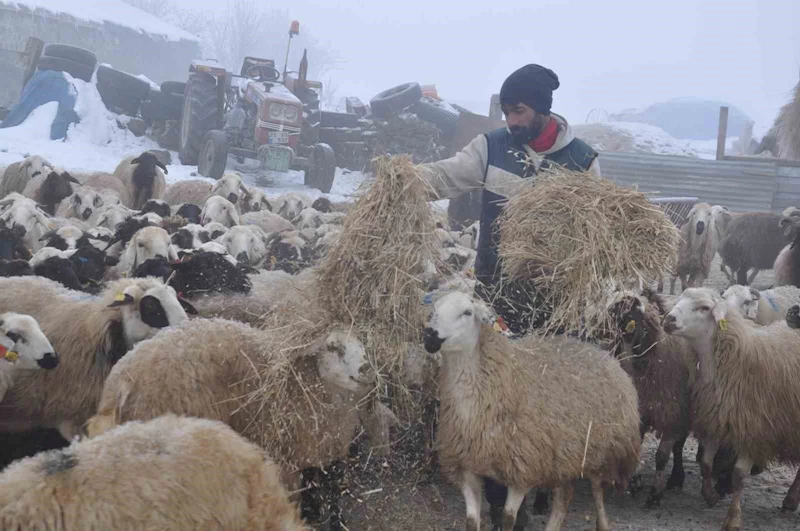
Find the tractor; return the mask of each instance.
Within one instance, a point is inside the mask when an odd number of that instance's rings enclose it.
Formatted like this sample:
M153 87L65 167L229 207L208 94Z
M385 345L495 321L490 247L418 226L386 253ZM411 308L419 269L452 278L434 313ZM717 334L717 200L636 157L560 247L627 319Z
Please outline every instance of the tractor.
M180 159L183 164L197 165L200 175L217 179L223 175L229 154L242 163L245 159L257 159L264 170L283 172L293 169L305 171L304 184L329 194L335 177L336 159L334 151L328 144L317 142L319 125L310 123L308 118L318 109L318 83L305 80L307 61L305 53L298 76L292 77L276 69L273 60L245 56L239 75L232 74L214 60L196 60L192 62L186 88L180 135ZM299 27L295 21L290 32L290 38L297 33ZM291 92L285 84L286 80L291 87Z

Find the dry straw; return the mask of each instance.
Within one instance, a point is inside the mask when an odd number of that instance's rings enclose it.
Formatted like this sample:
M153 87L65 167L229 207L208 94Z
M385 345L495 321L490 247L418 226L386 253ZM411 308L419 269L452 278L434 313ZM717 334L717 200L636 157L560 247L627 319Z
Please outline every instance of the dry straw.
M505 272L511 280L530 282L544 294L553 311L545 331L551 331L561 327L590 333L607 325L605 312L597 312L601 319L585 322L586 308L602 306L610 283L646 282L668 274L677 251L679 236L677 229L660 208L650 202L643 193L616 185L610 181L588 173L571 172L560 167L540 171L534 181L527 183L506 205L500 221L500 254Z

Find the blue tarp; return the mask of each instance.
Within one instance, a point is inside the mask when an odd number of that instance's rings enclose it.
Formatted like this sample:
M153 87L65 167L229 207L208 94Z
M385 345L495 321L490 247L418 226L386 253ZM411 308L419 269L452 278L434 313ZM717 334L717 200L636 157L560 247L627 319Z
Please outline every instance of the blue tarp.
M71 86L62 72L47 70L43 70L35 73L25 86L19 103L12 107L6 119L0 124L0 128L8 128L22 124L33 110L49 102L59 102L58 111L55 119L51 127L51 141L65 138L69 125L80 121L74 109L76 98Z

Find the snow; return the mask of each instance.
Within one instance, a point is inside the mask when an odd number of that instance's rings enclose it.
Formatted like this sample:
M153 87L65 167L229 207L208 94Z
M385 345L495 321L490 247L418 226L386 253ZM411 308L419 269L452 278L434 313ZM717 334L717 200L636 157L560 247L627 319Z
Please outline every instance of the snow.
M0 0L0 4L17 9L26 7L32 10L41 9L54 14L65 14L81 20L102 24L106 22L129 28L142 33L163 36L172 41L186 40L200 42L198 37L163 21L156 17L133 7L119 0L81 0L69 2L65 0Z
M676 139L658 127L641 123L627 122L603 122L605 123L580 124L572 126L574 134L588 143L598 151L640 153L644 153L692 157L697 158L698 154L689 141Z

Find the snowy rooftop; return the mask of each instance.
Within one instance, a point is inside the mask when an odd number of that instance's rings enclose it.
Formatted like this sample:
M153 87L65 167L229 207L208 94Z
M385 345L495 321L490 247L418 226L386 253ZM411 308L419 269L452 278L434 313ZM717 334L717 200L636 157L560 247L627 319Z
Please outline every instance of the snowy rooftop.
M80 20L102 24L106 22L129 28L150 35L158 35L174 41L182 40L199 41L198 37L163 21L152 15L124 3L120 0L83 0L70 2L66 0L0 0L0 8L5 7L35 10L40 9L55 14L64 14Z

